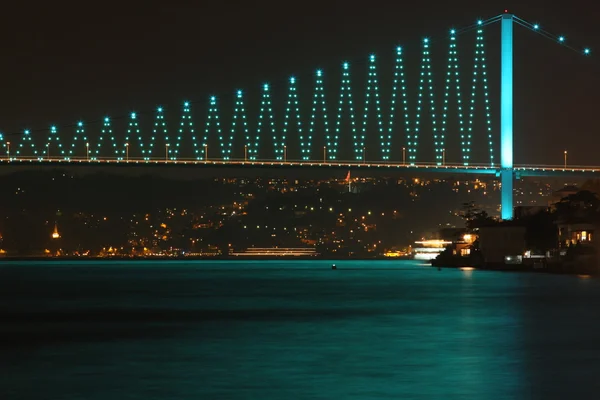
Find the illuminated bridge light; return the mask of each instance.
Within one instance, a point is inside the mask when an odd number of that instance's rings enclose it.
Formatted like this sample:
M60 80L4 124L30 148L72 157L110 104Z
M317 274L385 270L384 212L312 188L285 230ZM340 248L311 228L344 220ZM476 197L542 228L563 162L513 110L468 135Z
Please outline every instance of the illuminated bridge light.
M309 149L310 147L310 142L315 134L316 123L316 119L319 112L320 111L323 123L324 141L325 144L331 143L331 138L328 123L328 118L325 94L324 93L324 87L321 70L317 70L316 75L311 114L308 131ZM324 147L324 163L328 157L327 156L327 144ZM310 159L310 153L303 157L304 161Z
M290 77L287 100L285 108L284 121L282 129L282 133L278 144L279 146L278 150L280 155L276 156L277 160L282 160L286 161L287 157L287 135L290 124L290 120L294 117L299 138L302 146L303 141L302 126L302 121L300 117L300 112L295 77Z
M206 123L202 137L196 137L189 101L182 102L183 110L181 114L171 116L172 127L168 129L167 116L162 106L156 107L153 118L153 129L141 129L144 115L126 111L124 119L119 118L113 130L111 118L102 117L99 127L88 128L87 122L79 121L66 128L54 127L34 135L27 131L17 137L9 152L22 162L50 158L54 160L83 160L84 154L96 161L114 162L134 153L134 161L141 155L144 161L192 163L207 163L209 157L214 165L238 163L244 153L244 161L273 160L279 166L286 157L286 165L315 166L397 167L449 170L493 172L496 136L492 137L492 111L496 105L490 97L484 35L483 30L488 21L476 20L474 55L471 48L459 58L458 29L448 28L448 48L436 49L447 54L446 65L438 65L439 69L445 76L434 76L433 60L434 42L429 37L421 37L421 48L417 80L408 83L402 46L393 46L393 79L384 81L393 86L383 89L381 72L389 70L378 64L387 58L368 53L366 63L360 63L360 75L366 69L366 80L361 79L361 90L351 84L350 62L341 63L341 84L327 85L337 101L328 105L325 93L324 70L318 69L307 86L312 86L311 99L301 109L298 77L289 77L285 104L274 104L270 85L266 83L259 85L260 104L251 104L250 92L237 90L227 97L227 119L224 126L216 96L209 96L208 112L202 110ZM472 164L475 145L489 148L489 161L485 166ZM447 149L451 141L456 141L457 160L446 163ZM556 166L555 171L591 171L586 169ZM565 36L550 36L557 42L567 45ZM590 56L590 47L580 47L578 53ZM541 31L540 25L525 23L530 28ZM474 124L482 116L481 133ZM534 166L526 166L523 171L540 171ZM283 105L282 114L274 114L279 105ZM366 148L372 163L365 163ZM421 148L431 149L430 154L422 154ZM247 110L258 110L254 115L247 114ZM259 145L266 151L259 155ZM7 142L0 145L9 151ZM360 97L358 109L355 99ZM430 145L423 146L423 139Z
M263 84L263 92L261 97L260 112L258 118L255 140L251 142L248 148L248 155L250 160L256 160L258 157L258 148L263 130L264 125L268 126L270 137L272 137L272 142L275 150L277 141L275 123L273 113L272 102L268 84Z
M221 151L223 160L230 160L233 155L233 148L235 135L238 127L246 137L246 142L248 143L250 139L248 130L246 114L242 92L241 90L237 90L237 98L234 107L234 112L232 118L232 122L229 139L221 142Z
M185 101L183 106L178 133L173 148L169 147L169 159L173 161L177 160L180 156L180 147L193 148L197 159L197 156L199 150L196 138L191 114L189 102ZM186 146L183 146L184 142Z
M205 128L205 133L203 139L203 144L202 155L196 159L202 160L206 160L208 157L207 151L208 139L212 130L216 134L222 147L223 147L223 137L219 119L216 96L211 96ZM196 154L200 154L197 151Z
M374 104L377 127L380 139L380 146L382 158L387 159L389 152L388 144L391 140L391 136L384 136L382 114L379 93L379 86L375 61L375 56L371 55L369 58L369 62L367 82L362 129L361 134L356 137L355 142L355 159L365 161L365 142L370 103Z

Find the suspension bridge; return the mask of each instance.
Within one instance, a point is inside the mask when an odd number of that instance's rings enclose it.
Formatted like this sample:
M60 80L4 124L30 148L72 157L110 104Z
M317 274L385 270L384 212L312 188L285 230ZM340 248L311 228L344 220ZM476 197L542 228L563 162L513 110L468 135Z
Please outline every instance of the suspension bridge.
M444 81L435 80L432 65L433 40L426 38L421 43L417 81L410 81L403 47L397 47L394 52L389 87L382 88L377 56L369 54L366 65L367 75L361 107L355 101L350 62L341 63L341 81L333 104L325 88L325 70L314 72L310 101L301 107L297 77L289 78L284 101L276 103L270 84L263 84L257 103L247 104L247 94L241 90L234 91L232 112L226 116L217 96L210 96L204 111L205 124L198 131L193 121L192 102L184 102L178 116L168 121L166 107L157 107L151 114L131 112L119 130L116 123L119 119L108 116L93 122L80 121L72 126L51 126L47 129L0 135L1 165L26 164L128 165L133 164L253 167L371 168L481 174L494 174L501 179L501 218L510 220L513 215L513 182L521 176L579 175L600 173L600 167L574 166L563 165L516 165L513 161L513 28L516 23L585 56L591 55L588 48L577 49L567 44L564 37L552 34L510 13L505 13L461 29L451 29L447 37ZM489 94L485 30L491 24L500 24L500 99L494 99ZM473 55L469 79L459 61L458 38L468 32L475 32ZM449 133L454 133L459 145L456 159L447 160ZM473 152L475 139L487 146L486 151ZM274 111L280 108L283 112L281 116ZM416 93L409 91L409 87L416 87ZM498 107L499 117L494 117Z

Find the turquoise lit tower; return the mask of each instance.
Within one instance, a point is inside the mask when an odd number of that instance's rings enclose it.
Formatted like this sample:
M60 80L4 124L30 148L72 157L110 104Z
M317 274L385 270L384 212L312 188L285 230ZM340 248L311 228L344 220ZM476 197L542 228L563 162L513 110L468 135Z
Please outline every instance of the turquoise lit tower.
M501 25L501 114L500 116L501 122L500 126L501 134L500 146L501 156L500 164L501 192L501 218L504 220L509 220L513 218L513 186L514 180L513 157L513 18L513 14L502 14Z

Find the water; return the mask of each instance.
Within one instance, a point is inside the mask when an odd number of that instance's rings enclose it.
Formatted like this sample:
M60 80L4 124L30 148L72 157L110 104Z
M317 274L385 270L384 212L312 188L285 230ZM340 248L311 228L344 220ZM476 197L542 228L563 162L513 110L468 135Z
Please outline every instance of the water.
M414 261L338 262L334 272L327 261L293 262L273 261L269 262L145 262L105 263L89 262L0 264L0 399L116 399L512 399L597 399L600 387L600 282L571 276L432 269Z

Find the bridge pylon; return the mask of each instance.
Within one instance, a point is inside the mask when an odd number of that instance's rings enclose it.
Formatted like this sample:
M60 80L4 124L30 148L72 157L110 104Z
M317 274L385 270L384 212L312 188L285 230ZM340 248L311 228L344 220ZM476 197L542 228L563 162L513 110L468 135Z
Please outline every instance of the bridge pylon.
M513 146L513 23L514 15L506 13L502 15L501 24L501 110L500 123L501 137L500 141L501 153L501 168L500 172L501 182L501 216L502 220L509 220L513 218L513 185L514 181Z

